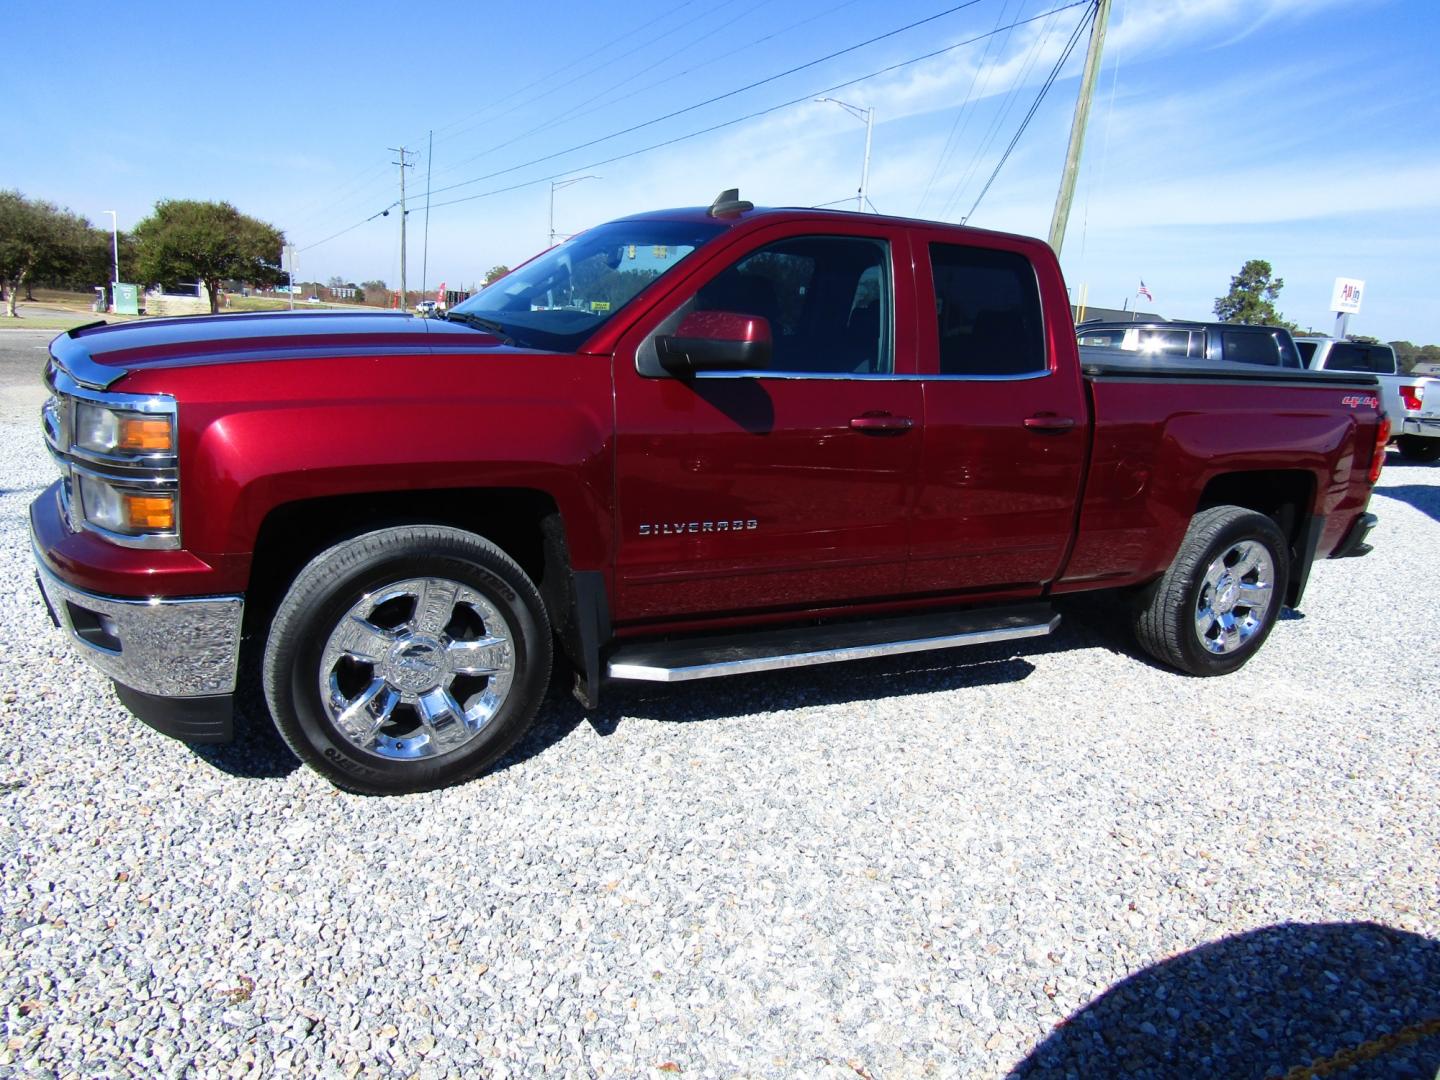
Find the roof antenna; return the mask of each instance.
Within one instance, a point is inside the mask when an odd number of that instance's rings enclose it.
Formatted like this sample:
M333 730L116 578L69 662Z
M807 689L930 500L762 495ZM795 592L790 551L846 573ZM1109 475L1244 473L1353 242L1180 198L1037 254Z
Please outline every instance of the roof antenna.
M753 203L739 199L739 188L731 188L723 191L719 194L709 208L708 215L712 217L732 216L754 209Z

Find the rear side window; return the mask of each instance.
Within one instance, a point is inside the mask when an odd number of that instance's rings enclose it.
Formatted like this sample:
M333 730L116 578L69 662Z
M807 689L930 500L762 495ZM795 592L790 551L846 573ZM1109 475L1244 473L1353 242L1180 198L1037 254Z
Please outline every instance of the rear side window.
M1307 367L1311 365L1317 348L1317 342L1297 342L1296 344L1301 356L1303 365Z
M1374 346L1345 342L1338 342L1332 346L1326 361L1326 370L1376 373L1377 374L1394 374L1396 369L1393 352L1388 346Z
M1225 361L1272 366L1280 366L1281 359L1276 340L1268 333L1262 333L1231 331L1222 331L1222 340Z
M932 242L930 252L934 280L939 341L939 374L957 376L1022 376L1048 370L1038 287L1030 262L1016 253Z

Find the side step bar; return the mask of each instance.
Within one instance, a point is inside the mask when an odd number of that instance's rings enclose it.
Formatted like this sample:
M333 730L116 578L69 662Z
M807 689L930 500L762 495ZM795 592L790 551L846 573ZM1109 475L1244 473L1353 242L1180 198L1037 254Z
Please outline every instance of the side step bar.
M1038 603L975 611L937 613L860 622L788 628L750 633L623 645L610 656L606 670L609 678L671 683L776 670L1043 636L1053 633L1061 619L1047 604Z

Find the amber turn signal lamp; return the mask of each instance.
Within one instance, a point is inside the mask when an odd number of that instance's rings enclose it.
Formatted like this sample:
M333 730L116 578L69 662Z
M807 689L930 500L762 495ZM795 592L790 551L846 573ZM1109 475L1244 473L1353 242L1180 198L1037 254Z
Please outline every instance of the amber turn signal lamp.
M170 419L162 417L125 417L120 419L117 444L117 449L132 451L168 451L172 449Z
M122 493L125 517L135 530L167 532L174 530L175 521L173 496Z

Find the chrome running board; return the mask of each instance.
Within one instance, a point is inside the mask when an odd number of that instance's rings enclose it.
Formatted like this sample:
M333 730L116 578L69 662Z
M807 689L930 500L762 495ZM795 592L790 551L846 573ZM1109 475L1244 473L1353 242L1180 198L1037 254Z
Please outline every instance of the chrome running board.
M622 645L608 659L607 675L614 679L671 683L784 669L1045 636L1055 631L1061 619L1048 605L1039 603L987 610L926 614L861 622L785 628L751 633Z

